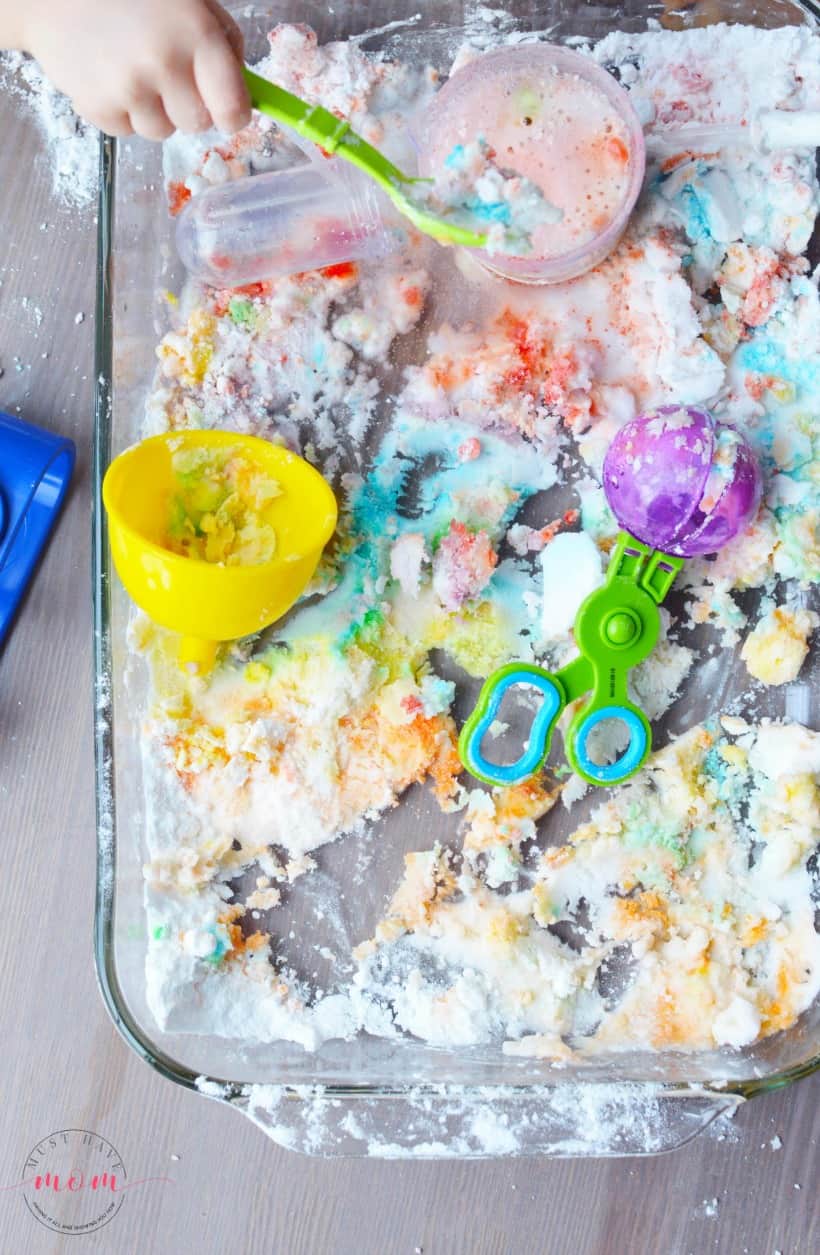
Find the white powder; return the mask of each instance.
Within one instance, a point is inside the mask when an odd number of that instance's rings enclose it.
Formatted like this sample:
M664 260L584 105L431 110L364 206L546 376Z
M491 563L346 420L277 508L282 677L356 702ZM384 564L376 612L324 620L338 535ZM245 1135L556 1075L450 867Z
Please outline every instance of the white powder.
M795 724L783 726L764 720L750 755L750 764L772 780L776 780L820 771L820 733Z
M585 532L569 532L559 534L546 546L541 555L544 593L542 616L542 630L545 641L563 637L573 625L577 612L585 598L603 583L601 556L592 538Z
M309 1153L360 1155L383 1158L418 1158L481 1157L539 1153L557 1155L616 1155L655 1152L668 1149L690 1135L698 1120L705 1123L717 1107L733 1113L742 1099L703 1093L704 1108L698 1111L698 1097L683 1098L682 1109L655 1084L566 1083L553 1086L469 1086L438 1084L413 1086L400 1095L337 1099L322 1086L249 1085L236 1101L263 1131L279 1145ZM198 1088L212 1095L216 1087L201 1078ZM717 1206L717 1200L704 1200L704 1205Z
M712 1032L718 1044L740 1048L755 1040L760 1030L761 1020L757 1008L747 1000L737 996L714 1020Z
M0 54L0 79L5 90L21 101L34 117L44 141L55 199L66 208L80 211L95 203L98 192L99 132L75 114L68 99L51 85L36 62L20 53L10 51Z

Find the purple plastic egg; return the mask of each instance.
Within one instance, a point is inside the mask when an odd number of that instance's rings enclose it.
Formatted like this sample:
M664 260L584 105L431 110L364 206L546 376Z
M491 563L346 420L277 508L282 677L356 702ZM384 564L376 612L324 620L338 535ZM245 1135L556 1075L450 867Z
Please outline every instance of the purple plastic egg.
M757 460L743 437L732 428L716 423L710 413L695 407L668 405L626 423L616 434L604 459L603 480L606 497L621 527L651 546L682 557L714 553L745 528L756 513L761 493L761 479Z

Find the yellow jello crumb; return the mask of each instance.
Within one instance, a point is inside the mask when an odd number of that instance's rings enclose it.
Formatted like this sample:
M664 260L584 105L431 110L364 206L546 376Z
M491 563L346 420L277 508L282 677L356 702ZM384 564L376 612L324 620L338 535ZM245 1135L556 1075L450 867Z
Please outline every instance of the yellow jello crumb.
M525 921L517 917L510 912L503 909L493 914L488 923L487 935L490 942L501 946L513 945L521 936L525 936L528 930Z
M270 677L271 673L270 667L263 663L258 661L252 661L245 666L245 678L250 684L262 683L266 682Z
M178 449L172 456L173 488L170 503L166 547L174 553L208 563L227 566L256 565L270 561L277 550L274 528L264 521L264 512L281 491L279 484L234 447L227 446L210 449Z
M533 917L540 926L545 927L555 922L558 916L545 885L541 882L537 882L533 887L532 894L533 910L532 908Z
M764 615L743 644L741 656L750 674L755 678L769 685L779 685L796 680L808 652L808 638L820 622L820 617L815 613L806 609L789 610L778 606L768 614Z
M748 756L745 750L740 746L732 744L725 744L718 747L718 751L723 760L730 765L744 771L747 764Z
M214 338L216 331L216 319L205 310L197 309L191 314L186 330L169 332L158 347L157 353L162 365L163 373L172 378L178 378L184 386L189 387L202 382L213 355Z

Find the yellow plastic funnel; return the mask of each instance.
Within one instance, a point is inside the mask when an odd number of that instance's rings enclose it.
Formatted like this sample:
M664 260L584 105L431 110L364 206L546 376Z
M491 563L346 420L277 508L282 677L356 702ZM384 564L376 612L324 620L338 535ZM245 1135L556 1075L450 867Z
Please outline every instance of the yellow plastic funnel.
M156 623L182 635L181 659L207 668L212 664L218 643L250 635L273 623L292 606L307 586L336 525L337 507L333 492L321 475L297 454L258 438L222 431L189 430L152 437L126 450L110 464L103 483L103 501L108 514L111 549L116 569L131 598ZM172 551L169 530L177 481L171 458L179 452L222 449L235 452L280 487L279 494L263 504L260 520L274 530L275 548L271 559L230 566Z

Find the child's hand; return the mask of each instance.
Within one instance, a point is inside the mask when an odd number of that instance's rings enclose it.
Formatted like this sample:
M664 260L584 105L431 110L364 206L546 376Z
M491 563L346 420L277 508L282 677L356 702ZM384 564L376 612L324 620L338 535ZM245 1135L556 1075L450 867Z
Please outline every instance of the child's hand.
M215 0L12 0L0 4L5 23L8 10L15 46L33 54L55 85L69 96L77 113L107 133L123 136L135 132L150 139L162 140L176 128L192 133L213 126L233 134L250 120L250 103L242 75L242 37L237 25Z

